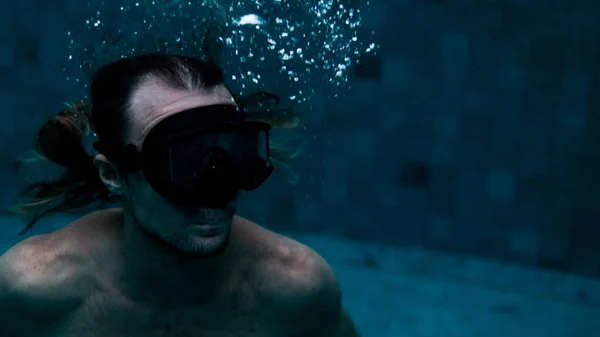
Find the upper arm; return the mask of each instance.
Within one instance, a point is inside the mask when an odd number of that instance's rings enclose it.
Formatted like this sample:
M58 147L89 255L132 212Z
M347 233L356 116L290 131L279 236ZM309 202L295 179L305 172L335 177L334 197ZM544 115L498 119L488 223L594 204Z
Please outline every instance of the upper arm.
M288 336L293 337L353 337L357 335L349 316L342 308L341 299L341 290L338 280L330 266L319 256L312 251L303 261L295 266L294 271L288 286L288 291L279 313L284 316L282 320L286 326L286 330L289 331Z
M339 324L338 336L341 337L358 337L359 335L357 330L352 320L352 319L346 310L343 310Z
M312 292L305 300L303 312L307 314L297 316L297 320L294 326L296 333L291 336L296 337L358 337L358 333L351 318L346 310L344 310L341 304L341 294L337 280L333 280L328 284L321 284L321 288L315 287Z

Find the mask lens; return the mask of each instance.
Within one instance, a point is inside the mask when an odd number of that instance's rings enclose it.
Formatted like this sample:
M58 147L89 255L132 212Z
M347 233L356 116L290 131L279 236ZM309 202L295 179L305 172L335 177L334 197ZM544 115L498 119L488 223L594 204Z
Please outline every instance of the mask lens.
M230 150L238 160L245 160L249 158L258 158L266 161L268 156L268 149L267 132L263 130L252 129L248 130L242 130L237 133L235 140L230 143Z
M204 136L169 146L167 154L168 158L163 164L163 165L167 164L169 166L164 168L170 171L171 181L175 181L179 180L188 181L192 179L197 178L199 174L198 169L204 166L206 161L210 158L210 151L211 145L215 143L215 135L208 136Z
M145 149L144 157L145 161L144 170L151 185L161 194L172 200L186 198L202 200L217 199L226 199L218 196L221 190L229 198L241 189L248 190L256 188L270 175L272 168L269 163L268 125L261 123L244 123L240 124L222 124L215 128L201 132L159 137L154 138Z

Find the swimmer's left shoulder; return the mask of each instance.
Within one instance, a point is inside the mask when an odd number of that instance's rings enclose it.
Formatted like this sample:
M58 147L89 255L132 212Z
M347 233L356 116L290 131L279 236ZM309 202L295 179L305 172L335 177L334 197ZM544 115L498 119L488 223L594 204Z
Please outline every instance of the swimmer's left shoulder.
M262 265L266 265L269 270L269 274L274 274L280 277L283 282L289 282L301 287L316 282L323 282L329 284L337 284L337 279L330 265L315 251L311 248L295 240L280 234L276 233L246 219L240 217L236 217L235 221L237 229L234 229L239 235L244 237L245 245L257 250L250 255L260 257Z
M309 247L290 238L282 237L279 260L272 266L273 284L276 294L285 311L286 308L292 312L299 310L316 310L320 311L329 308L336 311L339 307L341 301L340 286L337 278L331 267L319 254Z
M260 254L263 258L261 266L266 294L277 306L279 313L285 316L294 317L301 312L314 314L323 317L339 315L341 304L341 294L338 280L333 270L323 257L309 247L295 240L268 230L244 219L237 219L245 223L241 226L247 226L246 230L254 232L252 236L264 252Z
M247 234L245 247L253 247L247 255L258 257L252 265L259 265L260 273L261 293L270 305L270 318L276 323L278 331L277 335L300 337L308 336L315 337L355 337L359 335L349 315L342 307L340 286L338 280L331 267L319 254L309 247L295 240L273 232L245 219L236 218L237 227Z

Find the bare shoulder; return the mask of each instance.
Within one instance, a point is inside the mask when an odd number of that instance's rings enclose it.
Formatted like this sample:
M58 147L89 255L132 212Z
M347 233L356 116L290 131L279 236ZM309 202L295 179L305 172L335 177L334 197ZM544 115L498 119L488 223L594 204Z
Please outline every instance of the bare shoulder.
M335 307L340 305L340 289L338 280L332 268L322 256L309 247L297 241L285 236L268 230L248 220L241 218L235 218L243 229L251 234L244 235L252 242L248 245L258 251L251 254L260 258L257 264L261 270L260 274L265 278L263 283L266 287L266 291L271 294L284 308L288 303L291 309L297 309L304 306L310 307L316 301L318 305L325 304L330 304Z
M356 336L356 334L346 333L342 334L342 328L344 324L345 313L342 308L340 286L337 278L331 267L317 252L305 245L288 237L275 233L245 219L237 218L234 226L236 233L245 241L241 246L250 247L246 255L255 258L248 264L257 266L259 282L262 296L270 303L270 316L276 324L280 335L297 336L329 337L336 336Z
M59 258L57 253L47 244L48 236L36 236L22 242L13 247L0 257L0 323L8 332L8 336L36 336L43 331L48 330L79 305L81 299L73 290L71 286L76 278L77 270L69 265L70 263ZM33 320L36 324L30 324Z
M95 282L93 273L89 267L89 258L79 249L80 245L75 235L76 227L81 225L81 219L55 232L31 237L17 244L0 256L0 325L4 326L17 325L21 335L25 329L34 327L29 323L34 317L36 321L35 328L46 329L79 306L94 287Z

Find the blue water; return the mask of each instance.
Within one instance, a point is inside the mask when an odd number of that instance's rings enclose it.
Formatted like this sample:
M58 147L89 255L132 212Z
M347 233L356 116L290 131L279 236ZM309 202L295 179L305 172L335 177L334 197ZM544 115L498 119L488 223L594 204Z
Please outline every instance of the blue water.
M260 224L303 241L325 257L335 269L344 289L344 304L364 337L600 337L600 229L598 225L600 198L600 49L599 2L595 0L544 1L540 0L383 0L285 1L231 1L237 24L249 21L225 51L229 58L225 71L236 89L264 86L300 108L306 120L306 153L293 163L301 182L292 186L275 177L247 200L241 214ZM149 13L145 8L125 18L117 18L121 2L134 6L137 0L104 1L107 10L97 11L100 2L57 0L24 0L0 3L0 103L3 121L0 125L0 176L4 189L0 201L9 200L25 176L47 176L46 170L14 169L14 159L30 147L37 125L63 107L62 102L82 99L86 74L78 72L77 55L85 55L85 68L93 63L80 47L99 41L95 23L99 21L115 29L124 27L131 33L138 17ZM0 218L0 253L23 238L16 235L24 224L13 218ZM363 24L350 29L349 10L336 17L339 6L362 9ZM59 215L39 224L41 233L60 227L71 220ZM191 1L156 0L171 9ZM316 20L313 7L332 10ZM337 24L323 35L323 19ZM186 19L200 17L194 10L183 10ZM112 51L137 44L111 44ZM304 65L313 57L319 71ZM172 20L154 28L171 30ZM63 68L70 69L69 82L64 80ZM265 52L266 60L258 61L260 52ZM272 37L279 47L270 49ZM347 55L354 63L345 67ZM254 39L240 37L251 33Z

